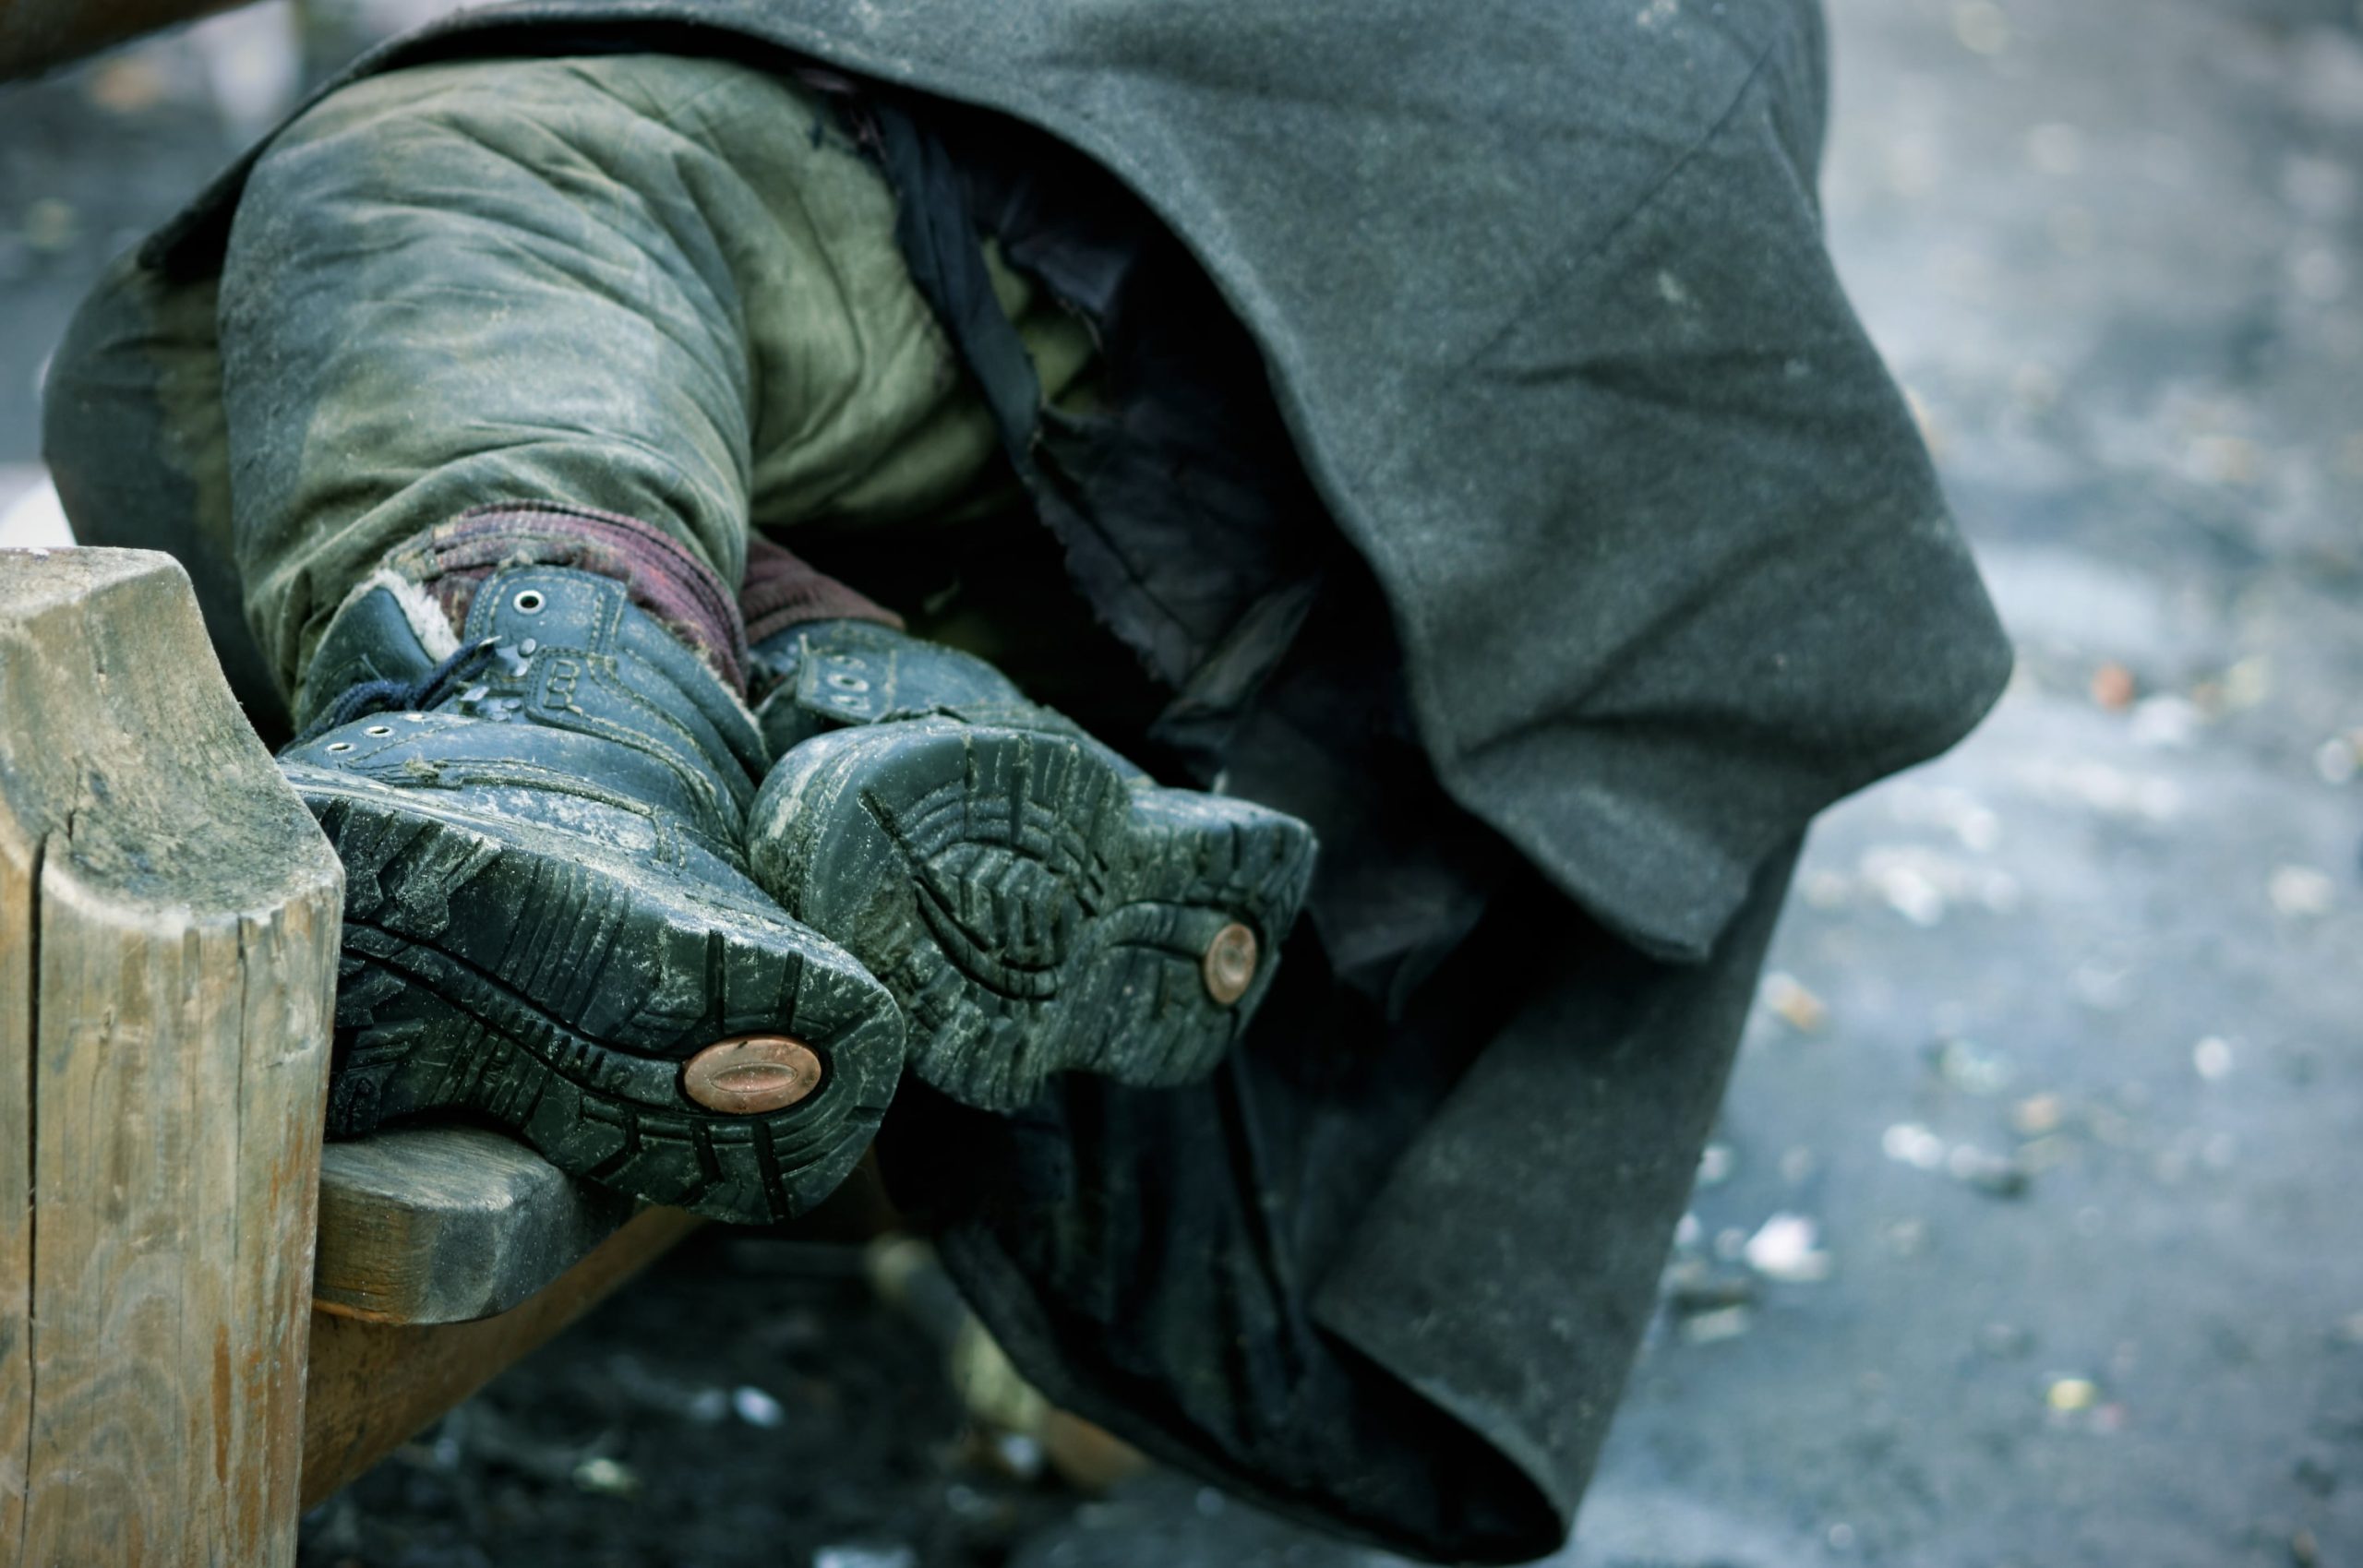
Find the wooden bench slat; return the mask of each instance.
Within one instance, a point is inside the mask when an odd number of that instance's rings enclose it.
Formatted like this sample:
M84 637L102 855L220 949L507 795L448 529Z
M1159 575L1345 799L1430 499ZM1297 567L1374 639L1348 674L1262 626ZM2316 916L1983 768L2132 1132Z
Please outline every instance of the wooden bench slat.
M474 1322L430 1326L390 1325L318 1312L313 1315L303 1442L302 1506L308 1510L334 1493L505 1368L558 1334L645 1265L706 1222L679 1209L652 1208L643 1210L528 1301L500 1315Z
M379 1323L426 1325L463 1323L507 1311L553 1283L630 1220L636 1207L630 1201L568 1178L527 1146L487 1129L448 1127L389 1130L362 1140L329 1143L322 1153L319 1228L313 1297L322 1312Z

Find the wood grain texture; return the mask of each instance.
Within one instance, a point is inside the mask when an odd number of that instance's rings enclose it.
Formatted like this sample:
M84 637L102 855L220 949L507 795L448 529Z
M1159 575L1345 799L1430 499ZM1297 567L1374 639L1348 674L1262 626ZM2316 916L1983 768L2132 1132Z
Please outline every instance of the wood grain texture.
M0 1555L26 1563L293 1563L318 1151L335 976L342 874L326 843L242 718L210 653L186 578L169 557L143 551L0 552Z
M508 1311L557 1279L631 1217L631 1201L575 1180L510 1137L478 1128L441 1127L386 1131L354 1142L330 1143L323 1152L315 1304L326 1312L378 1323L425 1325L467 1322Z
M314 1507L522 1356L544 1343L604 1299L634 1273L705 1222L679 1209L645 1209L526 1303L493 1318L440 1326L399 1326L316 1312L312 1328L310 1383L305 1419L302 1506Z

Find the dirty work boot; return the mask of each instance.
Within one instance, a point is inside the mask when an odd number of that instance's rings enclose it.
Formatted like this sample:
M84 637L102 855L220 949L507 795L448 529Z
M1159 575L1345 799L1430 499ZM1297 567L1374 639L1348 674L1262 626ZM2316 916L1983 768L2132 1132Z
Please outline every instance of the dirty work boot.
M1302 821L1243 801L1161 786L1061 715L1030 702L984 661L872 623L836 619L792 628L756 647L780 684L759 711L777 760L750 816L749 857L755 879L796 917L850 951L894 993L905 1014L908 1063L922 1080L973 1106L1008 1110L1034 1099L1050 1073L1082 1069L1146 1087L1187 1083L1211 1071L1266 991L1277 949L1307 890L1315 845Z
M510 1128L563 1169L642 1199L737 1222L784 1220L835 1188L869 1143L900 1073L902 1028L894 999L841 949L790 919L747 879L738 844L763 754L760 734L719 677L612 579L565 568L533 565L494 572L472 600L456 653L438 664L390 590L372 587L339 610L313 660L309 691L334 699L280 760L344 862L346 894L329 1130L344 1136L421 1113L457 1113Z

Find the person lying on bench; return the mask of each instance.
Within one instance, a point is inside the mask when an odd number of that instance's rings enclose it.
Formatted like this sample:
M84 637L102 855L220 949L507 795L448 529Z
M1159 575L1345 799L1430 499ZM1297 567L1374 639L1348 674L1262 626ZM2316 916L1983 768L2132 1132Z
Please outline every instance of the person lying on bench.
M1401 1550L1453 1560L1526 1560L1563 1541L1643 1329L1806 821L1833 798L1954 742L1998 693L2009 656L1900 397L1853 317L1822 249L1814 186L1824 94L1820 18L1806 1L1210 6L544 0L466 15L370 55L106 278L52 370L48 455L83 538L171 545L203 583L229 582L296 733L281 758L347 871L330 1132L444 1115L498 1123L584 1179L732 1222L779 1222L819 1203L869 1149L997 1339L1050 1399L1262 1503Z

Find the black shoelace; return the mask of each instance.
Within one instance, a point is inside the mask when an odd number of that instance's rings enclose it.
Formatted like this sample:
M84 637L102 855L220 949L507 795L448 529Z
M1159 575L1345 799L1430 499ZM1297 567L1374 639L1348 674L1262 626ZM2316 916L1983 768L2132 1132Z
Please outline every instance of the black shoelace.
M336 728L368 714L388 712L426 712L440 704L490 663L498 646L498 639L486 638L454 652L414 682L396 679L367 681L350 687L297 735L291 745L302 746Z

